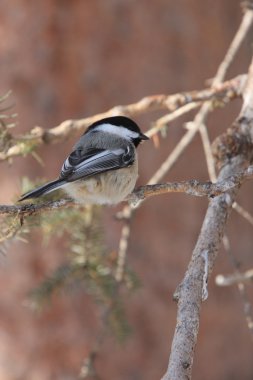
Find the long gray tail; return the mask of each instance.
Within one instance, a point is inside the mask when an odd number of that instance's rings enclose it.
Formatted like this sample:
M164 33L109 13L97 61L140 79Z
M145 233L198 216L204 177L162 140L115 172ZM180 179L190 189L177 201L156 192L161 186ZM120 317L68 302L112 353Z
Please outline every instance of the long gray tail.
M21 201L31 198L37 198L41 196L49 193L62 187L62 186L67 182L61 179L57 179L57 180L50 182L22 195L22 197L18 200Z

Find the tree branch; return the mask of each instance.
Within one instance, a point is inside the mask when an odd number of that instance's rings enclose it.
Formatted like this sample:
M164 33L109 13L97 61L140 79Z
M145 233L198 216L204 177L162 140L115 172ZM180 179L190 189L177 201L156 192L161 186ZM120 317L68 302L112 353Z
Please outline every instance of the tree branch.
M72 199L59 199L61 200L54 201L50 201L39 203L34 204L30 203L29 204L11 205L0 205L0 214L16 215L20 215L21 220L24 216L28 216L37 214L43 211L50 211L56 209L65 208L71 206L75 204Z
M208 271L210 275L215 261L228 216L232 208L232 205L238 192L239 188L238 186L211 200L203 223L201 231L185 276L177 290L175 296L178 302L178 309L177 324L173 340L168 369L162 380L170 380L174 379L181 380L191 378L194 351L199 327L199 318L203 292L205 268L206 264L203 254L208 252ZM253 61L252 59L247 84L244 93L244 102L240 115L232 127L237 139L237 145L229 144L229 139L232 137L229 131L221 137L216 149L223 151L222 157L226 151L226 160L223 160L223 166L218 177L218 182L223 181L227 178L232 176L248 167L252 158L253 145Z
M241 171L215 183L209 182L202 182L195 180L148 185L137 188L126 200L131 202L136 207L142 201L149 197L169 193L185 193L194 196L206 196L211 198L219 195L241 185L246 180L253 178L253 166L249 166L246 170ZM54 201L50 201L38 203L32 203L17 205L0 205L0 214L18 215L23 218L26 216L34 215L43 211L47 211L79 205L72 200L67 198Z
M201 102L208 100L225 103L241 95L242 89L246 80L246 75L240 75L226 82L219 84L207 89L170 95L155 95L146 97L135 103L117 106L106 112L98 114L94 116L78 120L66 120L59 125L50 129L45 129L38 126L34 127L29 133L23 136L12 137L6 150L0 152L0 162L16 156L23 155L42 144L56 143L65 140L69 137L78 132L82 132L90 125L94 122L102 118L118 115L134 116L145 112L157 110L165 110L172 112L190 103ZM161 121L149 132L151 136L165 126Z
M243 273L238 272L230 275L225 276L223 275L217 275L215 279L215 281L216 285L224 287L225 286L229 286L240 283L241 282L248 282L253 280L253 269L250 269Z
M244 180L253 178L253 166L249 166L246 170L239 172L221 180L216 183L209 182L201 182L196 180L192 180L179 182L174 182L161 184L149 185L143 186L134 191L130 196L128 200L134 203L137 203L141 200L143 200L151 196L168 193L184 193L195 196L206 196L211 198L217 196L230 190L236 187L241 185Z

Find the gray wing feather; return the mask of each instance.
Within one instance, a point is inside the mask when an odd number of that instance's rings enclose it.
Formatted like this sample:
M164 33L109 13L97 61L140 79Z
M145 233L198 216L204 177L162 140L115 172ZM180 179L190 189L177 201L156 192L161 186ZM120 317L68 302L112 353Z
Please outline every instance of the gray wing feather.
M83 152L79 150L72 152L70 156L66 159L63 165L60 177L62 179L64 179L69 182L74 181L80 179L84 179L97 174L105 172L110 170L114 170L126 167L130 165L134 162L135 154L135 150L131 143L124 148L121 148L113 150L108 150L96 149Z

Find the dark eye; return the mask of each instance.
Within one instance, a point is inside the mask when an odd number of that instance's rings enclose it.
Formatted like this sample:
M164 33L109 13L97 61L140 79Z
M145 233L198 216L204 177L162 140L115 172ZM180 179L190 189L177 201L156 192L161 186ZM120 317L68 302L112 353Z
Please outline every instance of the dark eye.
M135 147L139 147L137 146L141 143L142 139L138 137L137 138L133 138L132 141L135 146Z

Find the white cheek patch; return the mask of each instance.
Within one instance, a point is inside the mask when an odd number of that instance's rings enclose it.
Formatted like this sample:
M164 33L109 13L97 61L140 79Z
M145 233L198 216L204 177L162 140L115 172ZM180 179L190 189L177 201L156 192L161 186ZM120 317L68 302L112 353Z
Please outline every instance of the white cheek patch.
M115 134L121 137L128 139L134 138L138 138L139 137L139 133L135 132L121 126L117 126L107 123L106 124L102 124L96 127L96 130L99 131Z

